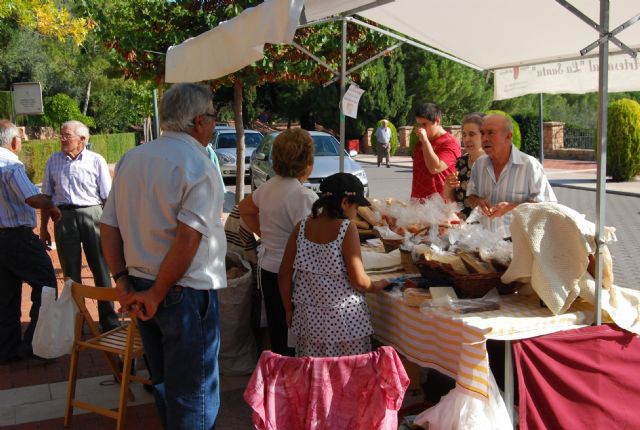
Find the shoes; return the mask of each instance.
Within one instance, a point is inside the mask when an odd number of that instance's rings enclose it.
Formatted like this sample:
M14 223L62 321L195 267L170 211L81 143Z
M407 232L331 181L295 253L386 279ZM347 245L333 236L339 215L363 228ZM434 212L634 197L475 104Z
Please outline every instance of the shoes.
M388 164L385 166L388 168L392 167Z
M379 162L377 165L378 169L379 168L381 164Z

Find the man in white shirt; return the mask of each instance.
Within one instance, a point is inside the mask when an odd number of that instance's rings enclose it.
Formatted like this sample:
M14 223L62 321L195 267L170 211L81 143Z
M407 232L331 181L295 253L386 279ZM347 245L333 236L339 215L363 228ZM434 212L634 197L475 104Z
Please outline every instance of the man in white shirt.
M471 208L479 207L485 216L481 220L485 227L500 234L504 237L510 237L511 211L521 203L527 202L558 201L544 173L543 167L538 160L520 151L512 144L513 128L511 120L505 116L496 114L485 117L481 128L482 140L482 146L486 154L477 159L472 168L471 175L467 188L468 201Z
M138 324L152 376L156 403L165 429L210 429L214 427L219 407L218 364L219 326L217 289L226 287L225 255L226 241L220 216L224 191L205 149L215 129L215 115L210 87L197 84L176 84L167 91L162 99L160 116L163 133L161 137L127 152L117 165L113 186L105 207L100 226L104 255L115 281L120 303L126 309L138 316Z
M381 126L376 129L375 134L376 139L377 143L377 164L379 168L381 164L384 157L386 160L386 167L390 169L390 142L392 134L389 124L388 120L384 119L383 118Z
M112 287L111 279L100 248L99 220L102 214L102 206L106 200L111 187L111 178L106 161L101 155L86 149L89 138L89 129L80 121L67 121L61 127L61 151L51 155L47 162L42 185L42 193L51 197L54 203L62 211L62 219L54 225L54 232L56 247L64 275L81 284L82 256L83 251L97 287ZM117 316L110 302L98 302L99 321L103 332L113 329L119 325ZM44 210L41 214L40 239L48 245L52 244L48 229L49 214Z

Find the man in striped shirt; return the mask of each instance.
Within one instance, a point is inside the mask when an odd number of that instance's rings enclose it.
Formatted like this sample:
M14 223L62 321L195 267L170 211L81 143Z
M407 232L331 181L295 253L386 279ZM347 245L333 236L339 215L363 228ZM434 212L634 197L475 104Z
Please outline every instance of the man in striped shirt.
M89 129L80 121L68 121L61 126L61 151L51 155L47 163L41 191L46 195L51 196L54 203L62 212L62 220L53 226L56 246L64 275L81 284L82 251L83 249L96 286L101 287L112 287L111 278L102 254L100 243L99 223L102 213L102 208L111 188L111 178L106 161L102 156L85 148L89 138ZM103 331L108 331L118 326L118 319L112 303L100 301L98 305L99 320ZM40 239L50 245L51 239L48 230L48 216L43 212L40 230Z
M544 173L543 166L534 158L520 151L512 144L513 126L510 119L502 115L490 115L485 117L481 128L482 140L482 146L486 155L479 158L473 165L467 191L469 205L474 208L478 207L485 216L481 220L485 227L500 234L504 237L511 237L510 226L512 219L511 211L521 203L529 202L558 201Z
M44 245L33 232L36 225L35 207L47 212L54 222L60 219L61 213L53 204L50 198L40 193L27 176L23 165L19 160L17 155L21 149L21 140L18 128L9 121L0 120L0 364L17 360L31 354L31 343L40 308L42 286L56 287L56 278L52 263ZM22 282L27 282L32 288L31 298L30 323L22 337L20 319Z

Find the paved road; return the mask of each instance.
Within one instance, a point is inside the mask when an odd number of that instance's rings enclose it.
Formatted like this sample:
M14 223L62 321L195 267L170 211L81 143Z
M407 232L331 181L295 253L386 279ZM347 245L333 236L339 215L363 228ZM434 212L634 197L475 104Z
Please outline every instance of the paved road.
M640 289L640 197L634 197L607 193L606 203L605 225L616 227L618 241L610 246L614 264L615 284L625 287ZM378 168L374 165L363 163L370 182L371 197L381 198L392 197L403 199L408 199L410 195L411 181L411 169L407 167ZM586 215L587 220L595 222L595 191L574 189L557 186L553 187L560 203L564 204Z

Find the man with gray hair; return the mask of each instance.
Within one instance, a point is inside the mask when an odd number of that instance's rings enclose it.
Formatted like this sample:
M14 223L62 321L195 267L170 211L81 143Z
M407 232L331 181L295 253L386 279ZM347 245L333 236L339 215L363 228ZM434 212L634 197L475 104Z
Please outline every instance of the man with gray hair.
M129 151L117 164L113 186L101 219L101 232L104 255L115 280L120 302L124 308L138 316L138 323L152 377L156 403L165 429L210 429L214 427L219 407L218 364L219 326L217 289L226 287L225 257L226 253L226 240L220 216L224 191L205 149L215 129L215 115L211 91L206 85L182 83L173 85L162 98L160 119L163 133L158 139Z
M511 120L503 115L495 114L484 118L481 128L482 146L486 154L477 159L472 168L471 175L467 188L468 202L470 207L478 207L484 216L481 220L485 227L500 234L504 237L510 237L511 211L521 203L527 202L558 201L545 175L543 167L538 160L518 150L512 142L513 128Z
M389 120L383 119L380 126L376 129L375 134L377 145L376 149L377 155L377 165L379 168L384 157L386 160L386 167L390 169L390 145L392 134L391 128L389 126Z
M17 155L21 150L21 138L18 128L9 121L0 120L0 365L31 355L31 342L39 314L42 287L46 286L56 288L56 278L52 263L44 245L33 232L36 225L35 207L47 212L55 223L61 216L60 212L54 205L50 198L40 193L27 176L24 165L20 162ZM20 321L22 286L23 281L32 287L30 318L30 323L22 338Z
M106 161L101 155L86 149L89 138L89 129L80 121L67 121L61 127L61 151L51 155L47 162L42 185L42 192L51 197L54 203L62 211L62 220L53 226L57 251L64 275L81 284L82 254L83 250L97 287L112 287L111 279L100 246L99 222L102 214L102 207L108 196L111 186L111 178ZM120 325L112 303L100 301L98 305L99 320L103 333ZM40 229L40 239L50 246L51 240L48 228L48 215L43 211Z

